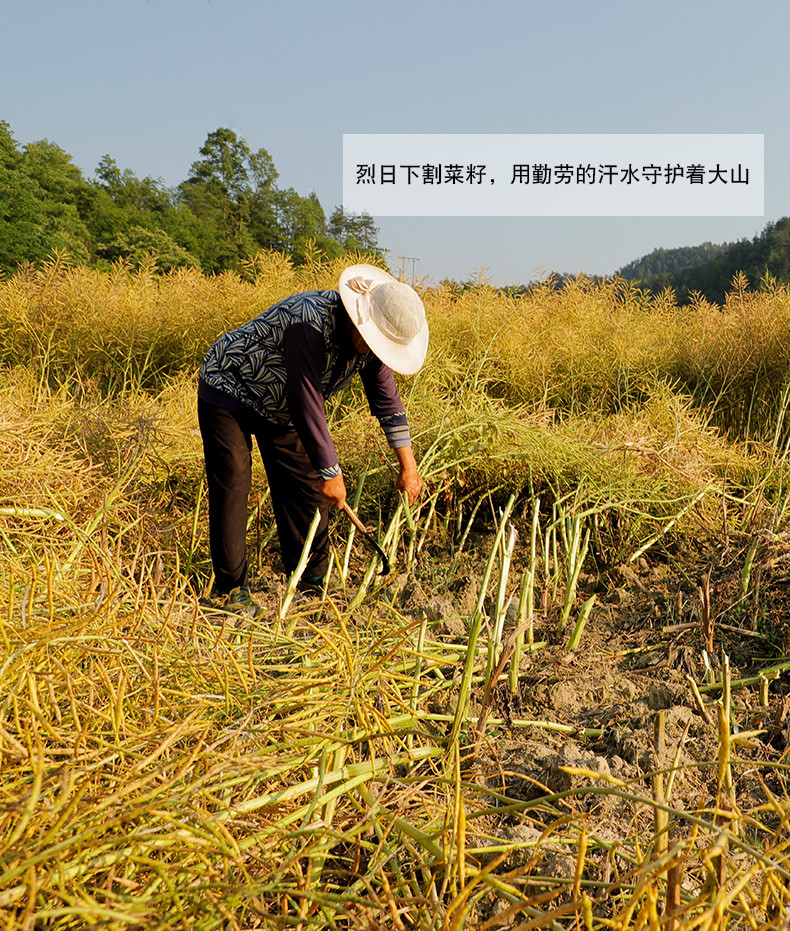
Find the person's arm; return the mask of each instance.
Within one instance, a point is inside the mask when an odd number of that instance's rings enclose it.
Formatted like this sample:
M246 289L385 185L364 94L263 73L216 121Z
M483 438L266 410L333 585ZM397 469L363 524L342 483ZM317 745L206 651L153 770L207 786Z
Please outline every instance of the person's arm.
M283 347L287 376L286 389L289 413L310 461L322 480L321 491L328 500L331 507L341 508L346 499L346 493L344 481L326 419L321 379L326 352L322 335L313 327L303 323L296 323L287 328L283 341Z
M422 488L422 481L419 475L412 447L408 422L392 371L376 358L372 358L362 371L361 375L371 413L378 418L390 446L398 459L399 467L399 475L396 484L397 490L407 492L410 504L415 502Z

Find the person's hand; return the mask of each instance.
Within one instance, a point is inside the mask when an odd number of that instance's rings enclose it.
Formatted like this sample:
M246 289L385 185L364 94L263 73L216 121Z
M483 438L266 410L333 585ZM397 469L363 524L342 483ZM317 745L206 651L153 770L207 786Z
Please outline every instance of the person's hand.
M413 505L417 499L422 489L422 480L417 472L401 472L396 482L396 489L400 492L406 492L408 496L409 504Z
M400 492L406 492L410 505L414 504L422 489L423 484L418 472L416 462L411 447L398 447L395 452L399 461L400 471L396 483L396 489Z
M342 474L333 477L322 482L320 488L321 493L327 498L330 507L338 509L342 509L347 497L344 480Z

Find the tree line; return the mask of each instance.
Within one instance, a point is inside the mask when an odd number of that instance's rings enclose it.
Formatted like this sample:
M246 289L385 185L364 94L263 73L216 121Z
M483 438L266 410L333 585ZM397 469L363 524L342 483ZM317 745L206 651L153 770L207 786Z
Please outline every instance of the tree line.
M615 274L654 294L670 289L674 291L676 301L680 304L688 304L696 293L715 303L722 304L733 287L735 277L743 275L751 288L757 289L769 281L790 285L790 216L766 225L762 232L751 239L719 244L705 242L700 245L668 249L658 248L618 269ZM579 276L554 272L543 278L555 289L560 289ZM525 296L537 288L538 282L526 285L508 286L499 290L513 297ZM445 283L461 290L473 286L473 282ZM604 277L583 275L592 282L601 281Z
M289 254L298 265L311 248L330 258L356 251L379 252L378 231L369 215L347 213L338 205L327 217L315 192L304 197L292 188L279 187L275 164L266 149L254 150L232 130L223 127L209 133L187 178L173 189L151 176L140 178L105 154L92 177L87 179L68 153L48 140L18 146L8 123L0 120L0 267L6 274L25 262L40 263L57 251L66 253L72 261L105 268L118 259L137 266L152 253L163 270L182 265L196 266L207 272L238 270L261 249L276 249Z
M790 217L785 217L766 226L762 232L753 238L719 245L705 243L700 246L668 250L658 249L619 270L618 274L656 293L672 287L679 303L687 303L696 291L712 302L722 303L727 292L732 289L733 279L740 273L744 274L752 288L758 288L767 277L781 283L790 284Z
M699 245L666 249L659 247L648 254L632 261L618 270L618 275L629 280L646 280L665 275L671 276L684 271L689 268L705 264L721 254L729 244L717 244L706 242Z

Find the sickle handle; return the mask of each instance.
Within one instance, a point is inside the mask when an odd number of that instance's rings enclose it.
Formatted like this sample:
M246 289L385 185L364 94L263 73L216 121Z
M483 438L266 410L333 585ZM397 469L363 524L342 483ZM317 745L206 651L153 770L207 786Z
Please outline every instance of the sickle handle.
M369 543L374 547L382 562L382 569L381 574L386 575L390 574L390 565L389 560L381 548L375 541L370 533L353 510L346 501L343 505L342 508L352 523L364 536Z

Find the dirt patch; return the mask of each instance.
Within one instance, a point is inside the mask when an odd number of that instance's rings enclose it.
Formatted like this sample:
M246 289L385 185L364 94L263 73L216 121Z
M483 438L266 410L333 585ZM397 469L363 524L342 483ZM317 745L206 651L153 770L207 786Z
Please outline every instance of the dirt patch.
M759 683L742 684L760 670L782 661L784 631L790 627L790 600L778 541L766 546L757 581L743 598L743 566L750 543L719 540L689 548L670 566L665 559L643 559L586 581L588 592L579 592L577 604L594 591L598 600L576 650L567 651L567 633L560 639L556 633L557 607L534 615L534 639L548 644L522 659L517 691L514 695L504 675L492 691L485 734L479 735L468 775L509 799L553 798L554 803L583 814L587 831L603 844L614 844L633 833L635 806L612 795L573 795L574 790L597 785L621 785L628 792L651 798L655 792L654 775L661 772L666 793L665 803L679 811L695 812L709 808L719 792L718 754L720 748L719 708L723 700L724 663L729 666L734 797L745 810L765 799L763 785L777 782L776 771L761 770L761 764L775 762L787 750L788 685L780 673L760 692ZM406 585L401 591L401 606L428 618L433 637L461 641L467 635L468 615L451 594L425 594ZM527 851L547 827L538 816L489 817L470 842L486 860L485 850L495 840L522 844ZM574 864L565 864L559 849L552 865L543 861L543 869L563 876ZM481 714L482 683L474 695L472 714ZM555 796L570 793L568 800L557 803ZM458 593L472 589L461 581ZM514 611L509 612L509 627L515 623ZM760 731L741 740L742 733Z

